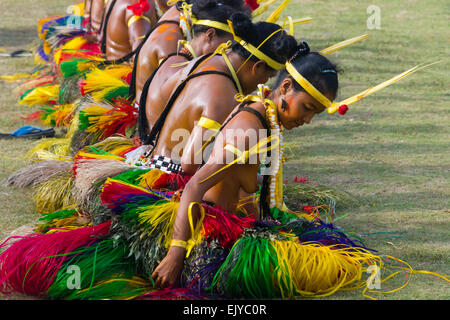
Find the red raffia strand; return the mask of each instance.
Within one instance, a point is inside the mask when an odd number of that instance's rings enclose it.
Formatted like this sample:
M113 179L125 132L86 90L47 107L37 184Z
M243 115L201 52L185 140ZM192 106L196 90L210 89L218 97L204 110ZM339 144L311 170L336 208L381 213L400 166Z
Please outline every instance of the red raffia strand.
M110 121L113 123L102 124L98 129L104 133L101 136L102 139L106 138L114 134L118 134L125 135L127 130L135 125L138 117L138 111L134 107L131 102L122 97L118 97L118 99L112 99L114 103L113 108L106 114L114 116L114 121Z
M189 288L179 288L167 287L169 288L155 290L147 293L143 295L138 298L140 300L196 300L196 297L193 297L191 292Z
M10 240L15 239L20 239L15 242L0 255L0 291L4 294L8 294L12 292L18 292L33 296L43 296L54 280L61 267L69 257L69 255L79 248L88 246L97 241L99 237L104 237L109 233L110 225L110 221L104 223L91 227L81 227L77 229L68 231L45 234L32 234L22 237L10 237L1 244L0 248L5 247Z
M150 9L150 2L149 4L148 0L137 0L139 1L135 4L127 6L127 9L133 11L133 14L137 16L141 16L147 11Z
M185 186L192 176L184 175L177 173L163 173L158 179L153 182L151 188L155 189L156 190L160 190L175 185L180 189L184 189Z
M256 219L250 216L242 218L226 212L220 208L211 206L203 203L205 210L205 217L203 221L203 234L205 239L216 239L219 241L220 245L226 248L232 246L242 233L244 228L248 228L253 226Z
M118 153L117 152L117 156L125 158L125 155L130 152L136 149L137 148L139 147L137 146L132 146L134 147L130 147L130 148Z
M86 83L85 79L82 79L78 81L78 85L80 89L81 96L84 97L86 94L84 88L86 84Z
M29 121L40 120L41 115L45 113L45 111L44 110L40 110L32 113L27 116L23 117L20 118L25 121Z

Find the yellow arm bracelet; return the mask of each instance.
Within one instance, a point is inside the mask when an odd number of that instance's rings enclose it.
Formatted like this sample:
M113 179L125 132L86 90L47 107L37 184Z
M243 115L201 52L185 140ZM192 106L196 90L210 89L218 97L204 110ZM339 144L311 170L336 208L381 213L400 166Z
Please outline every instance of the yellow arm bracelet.
M187 242L182 240L175 240L174 238L171 242L170 246L172 247L173 246L185 248L187 247Z
M139 20L142 19L146 20L149 23L151 23L150 19L148 17L144 16L134 16L136 15L133 16L128 20L127 25L129 27L134 23Z
M217 131L220 129L221 125L221 124L214 120L202 116L199 120L197 124L199 126L210 130Z

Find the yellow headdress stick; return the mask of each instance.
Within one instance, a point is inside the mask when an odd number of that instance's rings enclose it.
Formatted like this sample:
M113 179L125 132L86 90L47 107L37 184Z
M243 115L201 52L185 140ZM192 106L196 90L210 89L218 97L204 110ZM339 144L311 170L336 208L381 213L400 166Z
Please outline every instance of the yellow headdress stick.
M300 74L289 61L286 65L286 70L302 87L309 94L324 106L326 107L327 111L331 114L337 111L343 115L348 109L348 105L358 101L378 91L419 70L440 62L442 62L438 61L422 66L418 65L386 81L376 86L370 88L358 94L344 100L340 102L332 102L326 97L318 90L305 78Z
M266 11L270 5L271 5L278 0L270 0L266 1L258 1L259 4L260 2L260 6L252 12L252 18L256 18L255 17L260 15Z
M327 55L335 52L341 49L351 45L355 43L366 39L369 38L369 34L363 34L363 35L349 39L343 41L335 44L320 51L318 52L323 55Z
M283 28L286 28L287 25L289 28L288 34L292 36L294 36L294 27L297 23L298 24L308 23L312 21L312 18L308 17L297 19L293 20L291 16L287 16L284 21L282 25Z
M284 0L280 5L266 20L266 22L273 23L275 23L279 18L279 17L284 9L285 9L290 2L292 0Z

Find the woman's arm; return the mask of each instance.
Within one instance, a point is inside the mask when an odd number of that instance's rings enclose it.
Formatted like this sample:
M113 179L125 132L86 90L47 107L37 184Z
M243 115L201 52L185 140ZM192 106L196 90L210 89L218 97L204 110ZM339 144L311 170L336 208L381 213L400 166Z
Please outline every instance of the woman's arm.
M205 150L200 149L216 132L229 116L232 111L235 107L237 103L233 96L238 93L229 79L220 79L225 77L220 76L205 76L199 78L198 89L192 91L198 93L192 102L193 105L192 110L203 110L198 117L197 125L195 125L183 150L181 161L183 171L189 175L193 175L202 163L202 160L207 161ZM206 87L205 81L210 84L207 86L208 90L203 89Z
M186 185L181 198L173 228L172 239L175 240L187 241L192 236L191 233L189 219L189 208L192 202L201 204L202 198L207 191L222 180L228 172L230 168L223 171L209 179L203 182L201 182L215 172L221 169L224 165L219 163L224 161L213 161L210 157L210 161L195 174ZM155 281L155 286L159 288L164 288L175 284L179 277L183 267L183 263L186 253L186 249L178 246L171 246L166 256L154 271L152 277ZM193 206L192 215L193 222L195 227L198 220L200 212L198 206ZM227 151L223 150L222 158Z
M150 31L151 27L155 22L154 12L154 8L150 8L150 10L146 11L142 17L135 15L132 10L126 10L125 18L128 28L128 33L130 44L133 50L135 50L145 37L146 34Z

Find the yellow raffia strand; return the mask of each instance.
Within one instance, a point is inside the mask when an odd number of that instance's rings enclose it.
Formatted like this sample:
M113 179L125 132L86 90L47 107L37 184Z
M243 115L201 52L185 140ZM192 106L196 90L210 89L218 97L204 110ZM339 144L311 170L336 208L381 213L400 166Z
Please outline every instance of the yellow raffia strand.
M380 265L384 271L392 269L394 270L401 269L390 274L386 277L380 280L380 284L392 278L397 275L402 273L407 274L428 274L436 276L448 282L450 282L448 278L444 276L430 271L422 270L414 270L411 265L397 258L388 255L384 255L379 258L382 258L382 261L389 259L391 259L398 262L405 266L399 267L394 267ZM363 296L373 300L377 299L366 294L366 292L374 293L379 294L390 294L398 291L406 287L409 282L409 276L403 285L397 288L392 289L387 291L373 290L366 286L363 291ZM369 272L366 268L363 272Z
M42 123L47 124L45 125L50 125L54 122L57 127L62 126L64 126L69 127L72 119L73 114L76 108L76 104L64 104L62 105L58 105L54 107L58 109L57 110L53 112L47 117L45 119L41 119Z
M69 129L64 138L51 138L43 140L30 150L28 152L25 157L27 159L52 160L61 161L69 161L73 160L71 156L71 141L74 134L77 129L79 124L79 120L77 116L73 117L69 127Z
M83 87L85 92L91 95L94 101L98 102L102 101L107 94L113 90L119 87L127 86L127 84L121 79L127 75L131 72L131 66L115 66L102 70L96 68L94 69L86 75L85 83Z
M25 78L30 78L33 76L30 74L16 74L14 75L8 75L0 76L0 79L2 79L6 81L7 82L16 82L24 79Z
M137 276L133 276L132 279L120 278L114 278L106 280L102 280L97 283L93 286L85 289L80 290L75 294L80 294L90 290L94 288L100 287L107 284L115 282L125 282L136 287L145 287L150 285L150 283L142 278ZM119 294L115 297L108 299L106 298L101 300L131 300L137 297L142 295L142 293L138 294L137 294L126 296L124 296Z
M40 183L35 189L33 199L36 207L36 211L43 214L48 213L54 212L61 209L61 207L70 205L76 203L75 196L71 191L73 186L74 178L72 174L68 175L64 175L53 177Z
M276 280L283 284L280 288L287 288L288 292L282 292L283 297L289 298L294 294L300 294L306 296L328 296L345 287L347 288L352 284L355 286L351 289L361 288L366 283L361 280L364 269L363 265L381 265L382 263L380 258L361 248L338 248L338 246L325 246L312 242L301 243L294 241L271 241L277 255L279 265L282 269L282 274L287 276L288 281L278 275Z
M355 43L369 38L369 34L364 34L360 36L359 36L349 39L343 41L335 44L319 51L319 53L323 55L327 55L335 52L341 49L349 46Z
M61 62L61 55L63 51L72 51L79 50L82 46L88 42L84 37L80 36L79 36L72 39L67 42L62 46L56 50L55 49L54 57L54 61L59 65Z
M290 2L292 0L283 0L283 1L280 5L266 20L266 22L272 23L276 23L279 18L279 17L283 11L287 6Z
M225 170L235 164L240 163L244 163L248 160L250 156L258 154L267 154L267 152L273 149L278 147L279 143L279 137L271 135L262 139L258 141L258 143L248 150L242 151L240 155L234 160L230 163L226 165L209 176L201 181L200 183L202 183L207 180L208 180L217 174ZM269 146L270 143L270 148Z
M257 2L261 5L259 7L252 12L252 18L254 18L260 15L266 11L270 5L271 5L277 1L278 0L270 0L266 1L259 1Z
M142 237L151 235L155 230L159 226L163 225L159 238L159 242L163 244L167 248L169 248L172 237L173 227L175 220L179 203L174 201L170 201L162 203L149 205L140 208L140 212L138 216L139 223L146 226L146 231L148 228L148 231L142 234Z
M61 87L57 84L53 85L47 85L40 87L38 87L29 92L25 97L18 101L19 104L24 105L32 106L37 105L43 105L49 102L48 101L57 99Z
M157 169L153 169L143 174L145 175L142 175L138 185L143 187L152 189L155 182L156 181L163 175L166 174L161 170Z

